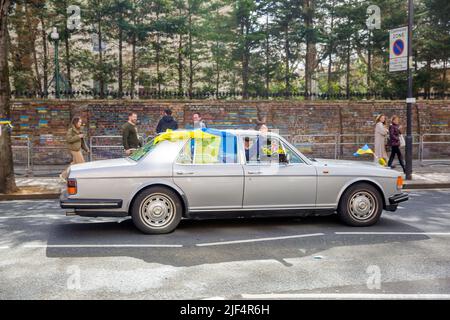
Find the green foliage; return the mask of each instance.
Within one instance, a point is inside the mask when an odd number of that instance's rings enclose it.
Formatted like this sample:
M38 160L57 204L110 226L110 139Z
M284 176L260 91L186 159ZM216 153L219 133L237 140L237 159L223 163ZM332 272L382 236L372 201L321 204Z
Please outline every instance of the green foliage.
M289 91L293 93L305 91L306 42L311 46L314 91L321 93L335 93L375 91L402 97L406 91L406 72L389 73L388 68L389 30L407 24L407 0L401 0L185 0L18 0L10 15L11 53L9 57L11 65L11 83L16 90L31 90L42 86L43 56L49 61L45 71L51 75L53 66L51 52L52 44L48 38L47 52L43 51L42 31L48 32L55 25L60 33L61 71L66 79L71 77L74 89L92 88L96 84L112 90L117 89L119 79L123 82L124 90L199 90L218 91L237 90L249 94L253 93ZM447 71L450 54L450 2L446 0L415 0L415 27L413 36L415 92L447 91L449 78ZM366 27L367 6L375 4L381 8L381 29L371 31ZM67 29L67 5L81 5L81 29L72 31ZM100 34L106 49L101 52L92 51L92 37ZM121 65L118 50L119 41L123 47ZM26 2L29 6L28 12L23 8ZM33 54L37 56L37 62L32 62Z

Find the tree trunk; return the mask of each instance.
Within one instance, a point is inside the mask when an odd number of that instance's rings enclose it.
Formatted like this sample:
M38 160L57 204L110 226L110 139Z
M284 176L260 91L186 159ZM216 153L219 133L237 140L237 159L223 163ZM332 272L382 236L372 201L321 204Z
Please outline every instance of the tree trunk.
M34 16L34 12L30 12L30 9L26 3L25 4L25 9L26 19L28 27L28 32L33 35L32 38L32 42L33 44L31 49L33 57L34 70L35 74L35 87L40 94L42 91L40 72L39 72L37 55L35 41L36 43L37 25L36 20Z
M67 77L68 90L72 92L72 88L71 67L71 54L69 38L70 33L67 27L67 23L64 23L64 31L65 35L64 39L65 47L65 63L66 67ZM69 20L68 19L68 16L67 11L65 8L64 11L63 9L65 21ZM65 2L65 6L63 7L67 8L67 2Z
M249 39L248 41L249 33L249 17L245 17L242 24L241 25L241 34L243 35L244 41L244 46L242 56L242 74L243 90L242 95L243 99L247 99L248 97L248 90L249 68Z
M131 98L134 99L135 85L136 66L136 35L134 32L132 42L132 57L131 76Z
M332 55L330 50L329 56L327 78L327 84L328 94L331 95L332 91L331 83L332 69Z
M9 119L11 115L10 108L10 89L8 63L8 39L7 21L10 4L10 0L1 0L0 3L0 118L4 118ZM16 191L17 189L15 182L10 134L5 125L0 125L1 130L0 141L0 193L11 193Z
M47 36L45 22L43 15L41 13L40 18L40 20L42 29L41 38L42 36L43 50L43 87L44 95L45 95L48 89L48 53L47 40Z
M270 79L269 58L269 29L268 27L269 23L268 14L266 14L266 19L265 38L265 81L266 93L270 92L269 91Z
M182 54L183 44L183 39L181 34L179 35L178 52L178 67L177 65L178 73L178 92L182 92L183 90L183 58Z
M119 61L118 80L118 89L119 97L122 98L123 88L123 32L122 27L119 27Z
M158 93L162 92L161 91L161 76L160 71L161 57L160 38L160 34L158 30L156 33L156 65L157 81ZM156 20L158 23L159 19L159 13L157 10L156 15Z
M332 73L332 56L334 48L334 42L332 37L334 36L334 11L335 1L333 1L332 6L331 17L330 32L330 36L328 52L328 62L327 83L327 91L328 95L331 95L332 91L331 83Z
M442 92L445 93L446 93L447 89L447 62L445 59L443 62L443 78L442 76L443 85Z
M216 93L216 97L218 97L219 92L220 80L220 70L219 57L216 57L216 77L215 84L216 90L215 88ZM216 41L216 45L217 51L218 52L219 45L219 41Z
M348 41L347 53L346 64L346 94L348 100L350 97L350 58L351 54L350 41Z
M285 40L285 89L285 93L287 96L290 92L290 72L289 59L290 55L289 32L289 27L287 24L284 26Z
M188 17L189 32L188 39L189 45L188 43L189 53L189 83L188 88L189 98L192 99L193 87L193 72L194 74L193 65L193 59L192 50L193 46L192 41L192 19L191 8L189 8Z
M306 40L306 46L305 69L305 89L307 93L311 93L312 87L312 75L314 70L316 55L316 49L315 44L311 36L311 31L313 27L313 14L314 8L313 3L309 0L305 0L304 4L304 8L306 13L305 18L305 26L307 31Z
M367 85L368 91L371 91L371 79L372 67L371 69L372 63L372 59L371 40L371 32L369 32L368 49L368 57L367 76Z
M103 61L102 42L102 31L100 21L98 21L98 32L99 56L99 64L100 68L99 77L100 95L100 99L101 97L103 99L105 95L104 88L104 84L105 84L104 80L103 65Z

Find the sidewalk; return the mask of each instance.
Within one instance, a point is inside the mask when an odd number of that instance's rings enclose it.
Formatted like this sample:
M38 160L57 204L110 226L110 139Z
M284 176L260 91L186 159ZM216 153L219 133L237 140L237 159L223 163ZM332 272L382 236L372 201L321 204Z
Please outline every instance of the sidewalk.
M442 188L450 188L450 162L443 162L439 163L427 163L422 166L418 163L414 163L413 168L413 173L411 181L404 181L405 189L419 189ZM394 169L401 172L401 168L399 165Z
M33 177L26 177L19 173L16 178L16 183L20 190L18 193L8 195L0 194L0 201L5 200L34 199L58 199L61 192L65 187L65 183L57 177L62 167L49 167L41 171ZM413 168L413 179L410 181L405 181L404 189L423 189L450 188L450 162L444 163L431 163L420 166L420 164L415 162ZM401 172L401 168L398 164L394 170Z

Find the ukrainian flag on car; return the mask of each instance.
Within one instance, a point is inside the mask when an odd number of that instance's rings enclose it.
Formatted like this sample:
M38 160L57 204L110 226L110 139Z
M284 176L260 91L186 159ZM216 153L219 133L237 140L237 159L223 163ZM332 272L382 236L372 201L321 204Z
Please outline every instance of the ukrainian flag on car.
M374 154L374 153L369 147L366 143L363 147L358 149L353 155L355 156L359 156L365 154Z

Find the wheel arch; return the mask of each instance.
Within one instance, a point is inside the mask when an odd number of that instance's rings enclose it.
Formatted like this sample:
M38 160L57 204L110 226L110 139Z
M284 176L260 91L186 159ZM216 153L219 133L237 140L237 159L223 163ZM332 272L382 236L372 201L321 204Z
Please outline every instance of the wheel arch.
M128 215L131 215L131 209L134 203L134 202L140 193L150 188L157 187L161 187L166 188L172 191L178 196L183 208L183 211L182 216L184 217L188 217L189 215L188 205L188 201L186 196L177 186L163 182L159 181L159 182L150 183L140 187L134 194L131 199L129 203L127 213L128 211Z
M338 209L340 204L343 196L348 189L353 186L360 183L366 183L373 186L380 194L382 201L383 209L387 208L386 207L386 203L385 194L383 189L380 184L375 181L371 179L363 179L353 180L345 185L341 190L338 196L337 203L337 205Z

